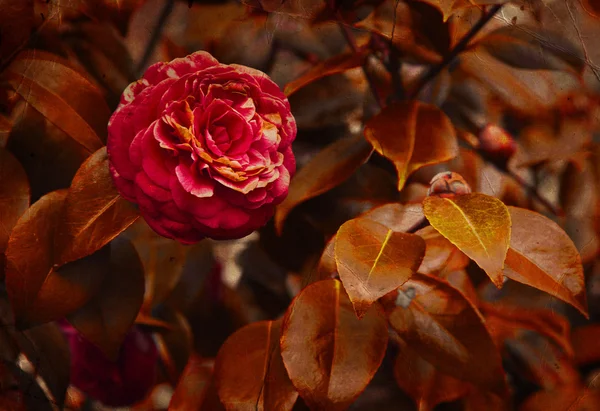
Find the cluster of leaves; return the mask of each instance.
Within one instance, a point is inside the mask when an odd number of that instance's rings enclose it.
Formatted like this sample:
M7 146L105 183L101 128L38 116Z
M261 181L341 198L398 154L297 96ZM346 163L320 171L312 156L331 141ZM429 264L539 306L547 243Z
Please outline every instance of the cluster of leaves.
M240 409L432 409L441 405L463 410L580 410L600 408L598 385L600 296L596 283L600 280L600 89L600 49L592 42L600 13L593 1L411 0L326 1L310 0L181 1L161 0L0 0L0 221L1 329L0 405L5 409L85 408L85 395L69 387L69 350L56 322L65 319L109 358L118 358L124 337L134 324L153 336L160 353L160 377L147 399L133 406L137 410ZM299 170L291 183L289 195L268 225L242 242L183 245L157 236L112 186L106 152L106 126L123 90L152 61L181 57L202 48L223 62L244 64L267 72L285 91L300 129L294 147ZM161 396L165 387L173 394L165 403ZM573 36L560 21L574 26Z

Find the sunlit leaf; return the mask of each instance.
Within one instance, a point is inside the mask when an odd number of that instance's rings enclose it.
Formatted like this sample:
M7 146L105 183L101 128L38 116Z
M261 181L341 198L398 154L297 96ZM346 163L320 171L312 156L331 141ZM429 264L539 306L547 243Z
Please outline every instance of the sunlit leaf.
M30 35L35 23L34 16L34 0L0 0L0 35L0 65L6 63L14 54L18 49L26 45L29 39Z
M262 321L245 326L229 337L220 350L215 363L215 379L221 401L227 410L243 410L251 408L258 410L291 410L297 398L297 393L288 376L281 357L279 342L281 334L281 321Z
M11 233L6 251L6 286L18 327L24 327L59 319L69 314L87 303L101 284L104 276L108 270L108 249L103 249L83 259L74 262L57 269L53 267L52 252L54 233L59 223L59 216L67 194L66 189L47 194L31 206L19 220Z
M356 136L335 141L317 154L310 162L300 169L292 180L287 198L277 207L274 218L277 230L281 232L285 219L292 209L303 202L324 193L340 184L356 171L371 155L372 149L360 134Z
M343 54L339 54L329 59L312 66L311 69L300 77L289 83L284 87L284 92L288 97L301 88L319 79L330 75L342 73L346 71L363 65L368 54L368 49L362 49L356 53L351 52Z
M324 280L309 285L294 299L287 312L282 327L281 350L284 363L290 378L299 393L309 406L315 409L344 410L360 395L377 371L385 353L388 337L386 321L377 306L372 306L361 320L356 317L351 303L339 281L335 280Z
M409 175L421 167L450 160L458 154L458 147L455 130L452 124L445 114L435 106L414 101L412 102L398 103L388 106L366 123L364 132L366 139L372 144L376 151L393 162L397 170L398 176L398 191L403 188Z
M59 265L76 260L92 253L101 248L129 226L140 216L134 205L121 197L114 185L109 171L106 147L103 147L91 156L80 168L75 176L68 192L55 235L55 263Z
M506 206L499 200L493 197L478 193L473 193L450 198L428 197L423 201L424 212L431 225L465 254L472 259L485 271L496 286L501 287L503 283L503 269L511 234L511 217Z
M169 406L169 411L186 411L191 409L198 410L204 405L210 386L213 373L213 365L208 361L195 354L193 354L190 358L173 394Z
M107 136L107 129L106 125L110 116L110 112L99 90L82 75L70 67L69 63L57 56L44 51L33 50L20 53L11 63L4 73L7 80L17 93L55 125L66 133L91 153L101 148Z
M12 229L21 216L29 206L30 196L30 191L27 176L22 167L12 154L4 149L0 148L0 249L0 253L4 252Z
M402 293L398 295L397 306L390 314L390 324L400 337L412 349L442 372L462 380L468 381L491 390L499 394L505 393L506 385L500 355L485 325L484 319L471 302L459 291L440 278L423 274L416 274L401 287Z
M492 56L509 65L520 68L534 70L566 70L573 69L581 73L585 67L585 57L582 50L572 43L561 34L535 27L510 25L495 30L479 40L478 45L486 49Z
M540 214L525 209L514 207L508 207L512 223L512 229L509 249L506 257L504 275L514 280L531 286L546 292L574 306L583 314L587 316L587 306L582 265L580 256L575 246L569 237L556 223Z
M144 275L142 265L133 246L126 238L120 237L111 242L111 254L110 269L95 295L82 307L67 317L70 323L88 340L103 350L108 357L116 360L122 343L126 335L136 318L143 301L144 289Z
M403 284L414 274L421 263L425 252L425 242L419 235L396 232L368 218L357 218L344 223L337 233L335 245L335 258L340 278L359 318L363 316L373 302Z
M470 384L456 379L440 372L430 363L426 361L407 345L403 342L399 347L398 353L394 365L394 375L399 387L405 391L413 400L417 406L419 411L433 410L436 405L445 402L450 402L463 397L471 388Z

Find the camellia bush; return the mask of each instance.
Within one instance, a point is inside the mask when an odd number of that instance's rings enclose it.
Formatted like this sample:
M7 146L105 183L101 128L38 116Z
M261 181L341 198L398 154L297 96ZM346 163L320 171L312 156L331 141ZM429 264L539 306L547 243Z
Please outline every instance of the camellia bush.
M65 0L0 0L0 409L5 410L297 410L378 410L553 411L600 410L600 42L600 4L591 0Z

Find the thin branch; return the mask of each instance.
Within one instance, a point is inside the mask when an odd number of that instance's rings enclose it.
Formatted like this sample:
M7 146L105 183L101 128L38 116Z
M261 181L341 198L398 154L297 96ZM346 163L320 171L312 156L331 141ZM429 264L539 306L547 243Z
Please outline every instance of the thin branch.
M519 184L523 188L531 194L535 200L536 200L540 203L553 214L559 217L564 217L565 213L563 209L559 206L554 206L551 202L541 195L535 187L530 185L520 176L512 171L507 169L508 170L501 170L509 176Z
M136 71L137 77L141 75L146 67L161 38L164 27L174 7L175 0L166 0L157 22L142 56L137 66Z
M382 99L377 90L373 76L368 71L366 67L368 60L362 65L362 70L376 101L380 108L385 107L385 103ZM349 27L347 27L343 22L338 22L338 26L339 26L348 44L353 52L358 52L358 47L355 40L354 36Z
M392 86L394 90L393 99L400 101L404 100L406 94L404 88L401 72L401 66L400 55L397 49L390 40L389 45L389 49L388 60L385 65L387 69L391 76L392 82Z
M470 42L479 32L496 14L501 9L502 4L492 6L488 12L484 13L480 19L476 23L444 58L439 64L431 67L421 79L410 95L410 99L414 99L426 85L440 73L449 65L450 65L457 56L466 49Z

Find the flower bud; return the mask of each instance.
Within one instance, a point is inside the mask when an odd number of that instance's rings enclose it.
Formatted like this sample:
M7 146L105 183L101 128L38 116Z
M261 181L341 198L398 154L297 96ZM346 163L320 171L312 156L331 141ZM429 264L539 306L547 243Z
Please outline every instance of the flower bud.
M458 195L468 194L471 193L471 189L469 185L462 176L457 173L446 171L438 174L432 178L428 192L428 196L451 197Z
M502 128L493 124L488 124L479 132L479 148L490 160L503 168L505 168L508 161L515 153L517 149L517 145L513 137Z

